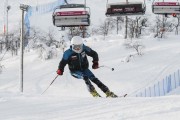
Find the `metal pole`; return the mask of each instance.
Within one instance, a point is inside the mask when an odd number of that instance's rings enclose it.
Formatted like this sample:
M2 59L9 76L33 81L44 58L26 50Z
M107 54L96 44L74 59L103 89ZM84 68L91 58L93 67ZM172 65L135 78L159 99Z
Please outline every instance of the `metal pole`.
M4 36L6 36L6 13L7 1L4 1L4 27L3 25L4 32Z
M11 6L8 5L8 0L6 2L6 48L8 51L9 46L8 42L9 44L9 40L8 35L9 37L8 32L8 13L11 7Z
M119 17L117 17L117 33L118 35L119 26L118 21L119 23Z
M23 92L23 68L24 60L23 62L24 54L24 11L27 11L29 7L28 5L20 4L20 8L22 11L22 16L21 20L22 18L21 27L21 40L20 38L21 42L20 49L20 55L21 53L20 58L20 91Z
M165 20L165 15L163 15L162 20L163 25L163 29L162 33L163 35L165 28L165 22L164 24ZM161 39L162 37L162 36L161 34ZM163 1L164 3L164 0Z
M9 12L8 7L7 5L7 20L6 33L6 38L7 46L6 46L8 50L8 10Z
M8 51L9 45L8 42L9 44L9 40L8 27L9 27L8 24L8 19L9 21L8 15L9 17L8 13L11 7L11 6L8 5L8 2L7 5L7 9L6 7L7 11L7 24L6 28L7 26L6 30L7 30L6 36L7 48Z
M86 0L84 1L85 3L85 11L87 6L86 5Z
M50 84L45 90L42 94L44 94L54 82L59 75L57 75Z
M125 39L127 39L127 27L128 21L128 17L126 15L125 20ZM126 4L128 4L128 0L126 0Z
M20 55L21 53L20 58L20 91L23 92L23 63L24 49L24 10L22 10L22 16L21 29L21 38L20 51Z

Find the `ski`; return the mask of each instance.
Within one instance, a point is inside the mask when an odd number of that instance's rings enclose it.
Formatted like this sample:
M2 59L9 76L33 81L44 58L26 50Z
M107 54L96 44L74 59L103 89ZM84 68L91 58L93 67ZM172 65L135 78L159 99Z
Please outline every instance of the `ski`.
M114 97L102 97L102 96L98 98L122 98L127 96L127 94L125 94L120 96Z
M111 98L120 98L128 96L126 95L128 94L123 94L125 95L122 95L114 97L108 97Z
M122 95L117 97L126 97L128 95L126 94Z

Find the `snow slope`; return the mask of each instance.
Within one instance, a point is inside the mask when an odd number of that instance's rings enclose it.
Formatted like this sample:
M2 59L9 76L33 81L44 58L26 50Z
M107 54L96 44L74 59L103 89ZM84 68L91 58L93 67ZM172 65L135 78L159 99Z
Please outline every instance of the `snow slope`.
M14 97L3 98L0 103L1 116L0 117L3 120L153 120L157 120L161 119L166 120L179 120L180 116L179 115L180 98L177 96L166 97L156 98L132 98L106 99L100 98L102 99L84 98L67 98L69 97L64 98L58 97L30 96L16 96Z
M145 87L147 84L152 83L163 78L168 74L178 69L180 64L179 59L179 44L178 35L177 39L170 40L168 39L159 41L156 39L147 39L142 40L146 47L145 54L141 56L134 57L131 62L127 63L122 62L125 56L134 53L134 50L126 50L123 45L123 39L116 38L117 39L109 39L106 41L98 40L98 41L93 38L89 39L89 42L84 44L89 45L99 53L100 60L100 64L114 67L114 71L105 68L101 68L97 70L92 70L99 79L103 82L113 91L119 95L126 93L130 95L125 98L119 98L115 99L107 98L94 98L89 94L83 81L75 79L69 74L67 67L66 68L63 76L59 76L53 85L42 95L41 94L48 86L52 80L56 75L55 71L62 56L62 51L59 51L59 57L53 60L43 61L39 60L34 52L26 53L25 56L24 94L19 94L19 80L18 76L19 72L18 70L19 58L17 57L10 58L6 57L2 63L6 67L0 76L1 80L0 93L1 97L0 99L1 119L6 120L57 120L85 120L83 119L92 120L110 120L108 119L117 120L149 120L153 119L158 120L162 118L165 120L177 120L180 118L179 113L179 91L175 91L172 95L164 97L146 98L141 98L133 97L133 94L137 89ZM100 90L96 87L102 96L105 96Z
M38 58L36 51L26 52L24 59L24 93L19 92L20 85L19 84L19 67L20 61L19 56L11 56L10 54L6 54L1 64L5 66L2 73L0 75L0 119L3 120L153 120L157 120L161 119L166 120L180 120L180 104L179 87L168 95L163 97L142 98L134 96L137 91L164 78L168 74L172 73L178 69L180 64L180 44L179 40L180 36L175 36L170 33L166 39L155 39L151 37L151 35L142 37L140 40L145 47L143 51L144 55L142 56L136 56L129 62L124 62L124 61L128 55L135 54L135 50L131 49L126 49L124 45L125 41L122 35L110 35L104 40L99 36L93 36L87 39L85 43L87 45L99 53L100 65L104 65L115 68L114 72L106 68L102 68L95 70L91 69L94 74L114 92L119 95L126 93L128 93L127 98L118 98L114 99L110 98L93 98L88 92L83 80L76 79L71 76L67 67L65 69L64 76L59 76L49 89L42 95L41 95L55 77L57 68L62 55L62 51L58 49L58 57L51 60L43 61ZM98 1L96 0L92 0L92 2L88 1L86 2L95 6L93 8L102 9L93 1ZM104 93L101 92L100 89L95 86L100 94L105 97ZM48 19L49 14L42 16ZM100 21L94 19L96 25ZM92 65L91 60L93 59L89 58L90 66ZM103 0L98 0L101 4ZM36 1L31 1L35 3Z

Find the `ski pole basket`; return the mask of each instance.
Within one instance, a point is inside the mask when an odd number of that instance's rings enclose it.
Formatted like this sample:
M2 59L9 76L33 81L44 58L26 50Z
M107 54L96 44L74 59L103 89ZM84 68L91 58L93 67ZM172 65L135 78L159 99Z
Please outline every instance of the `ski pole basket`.
M170 14L180 14L180 3L178 2L156 2L152 4L152 12L155 14L169 15Z
M135 2L133 3L127 2L129 3L124 2L124 3L122 2L120 3L107 3L107 9L105 14L107 15L105 16L122 16L137 15L141 15L145 14L146 8L145 4L140 2L136 3Z
M57 27L70 27L85 26L89 26L90 24L90 8L87 7L83 4L68 4L66 5L62 5L56 8L54 11L52 16L53 20L53 24Z

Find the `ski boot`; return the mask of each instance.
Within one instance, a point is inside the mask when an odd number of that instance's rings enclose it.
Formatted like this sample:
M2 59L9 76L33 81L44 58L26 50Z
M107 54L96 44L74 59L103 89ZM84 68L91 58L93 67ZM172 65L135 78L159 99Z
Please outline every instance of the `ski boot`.
M98 92L94 89L94 90L89 93L91 93L93 97L101 97Z
M107 98L110 97L114 98L119 97L112 92L108 90L106 93L105 93Z

